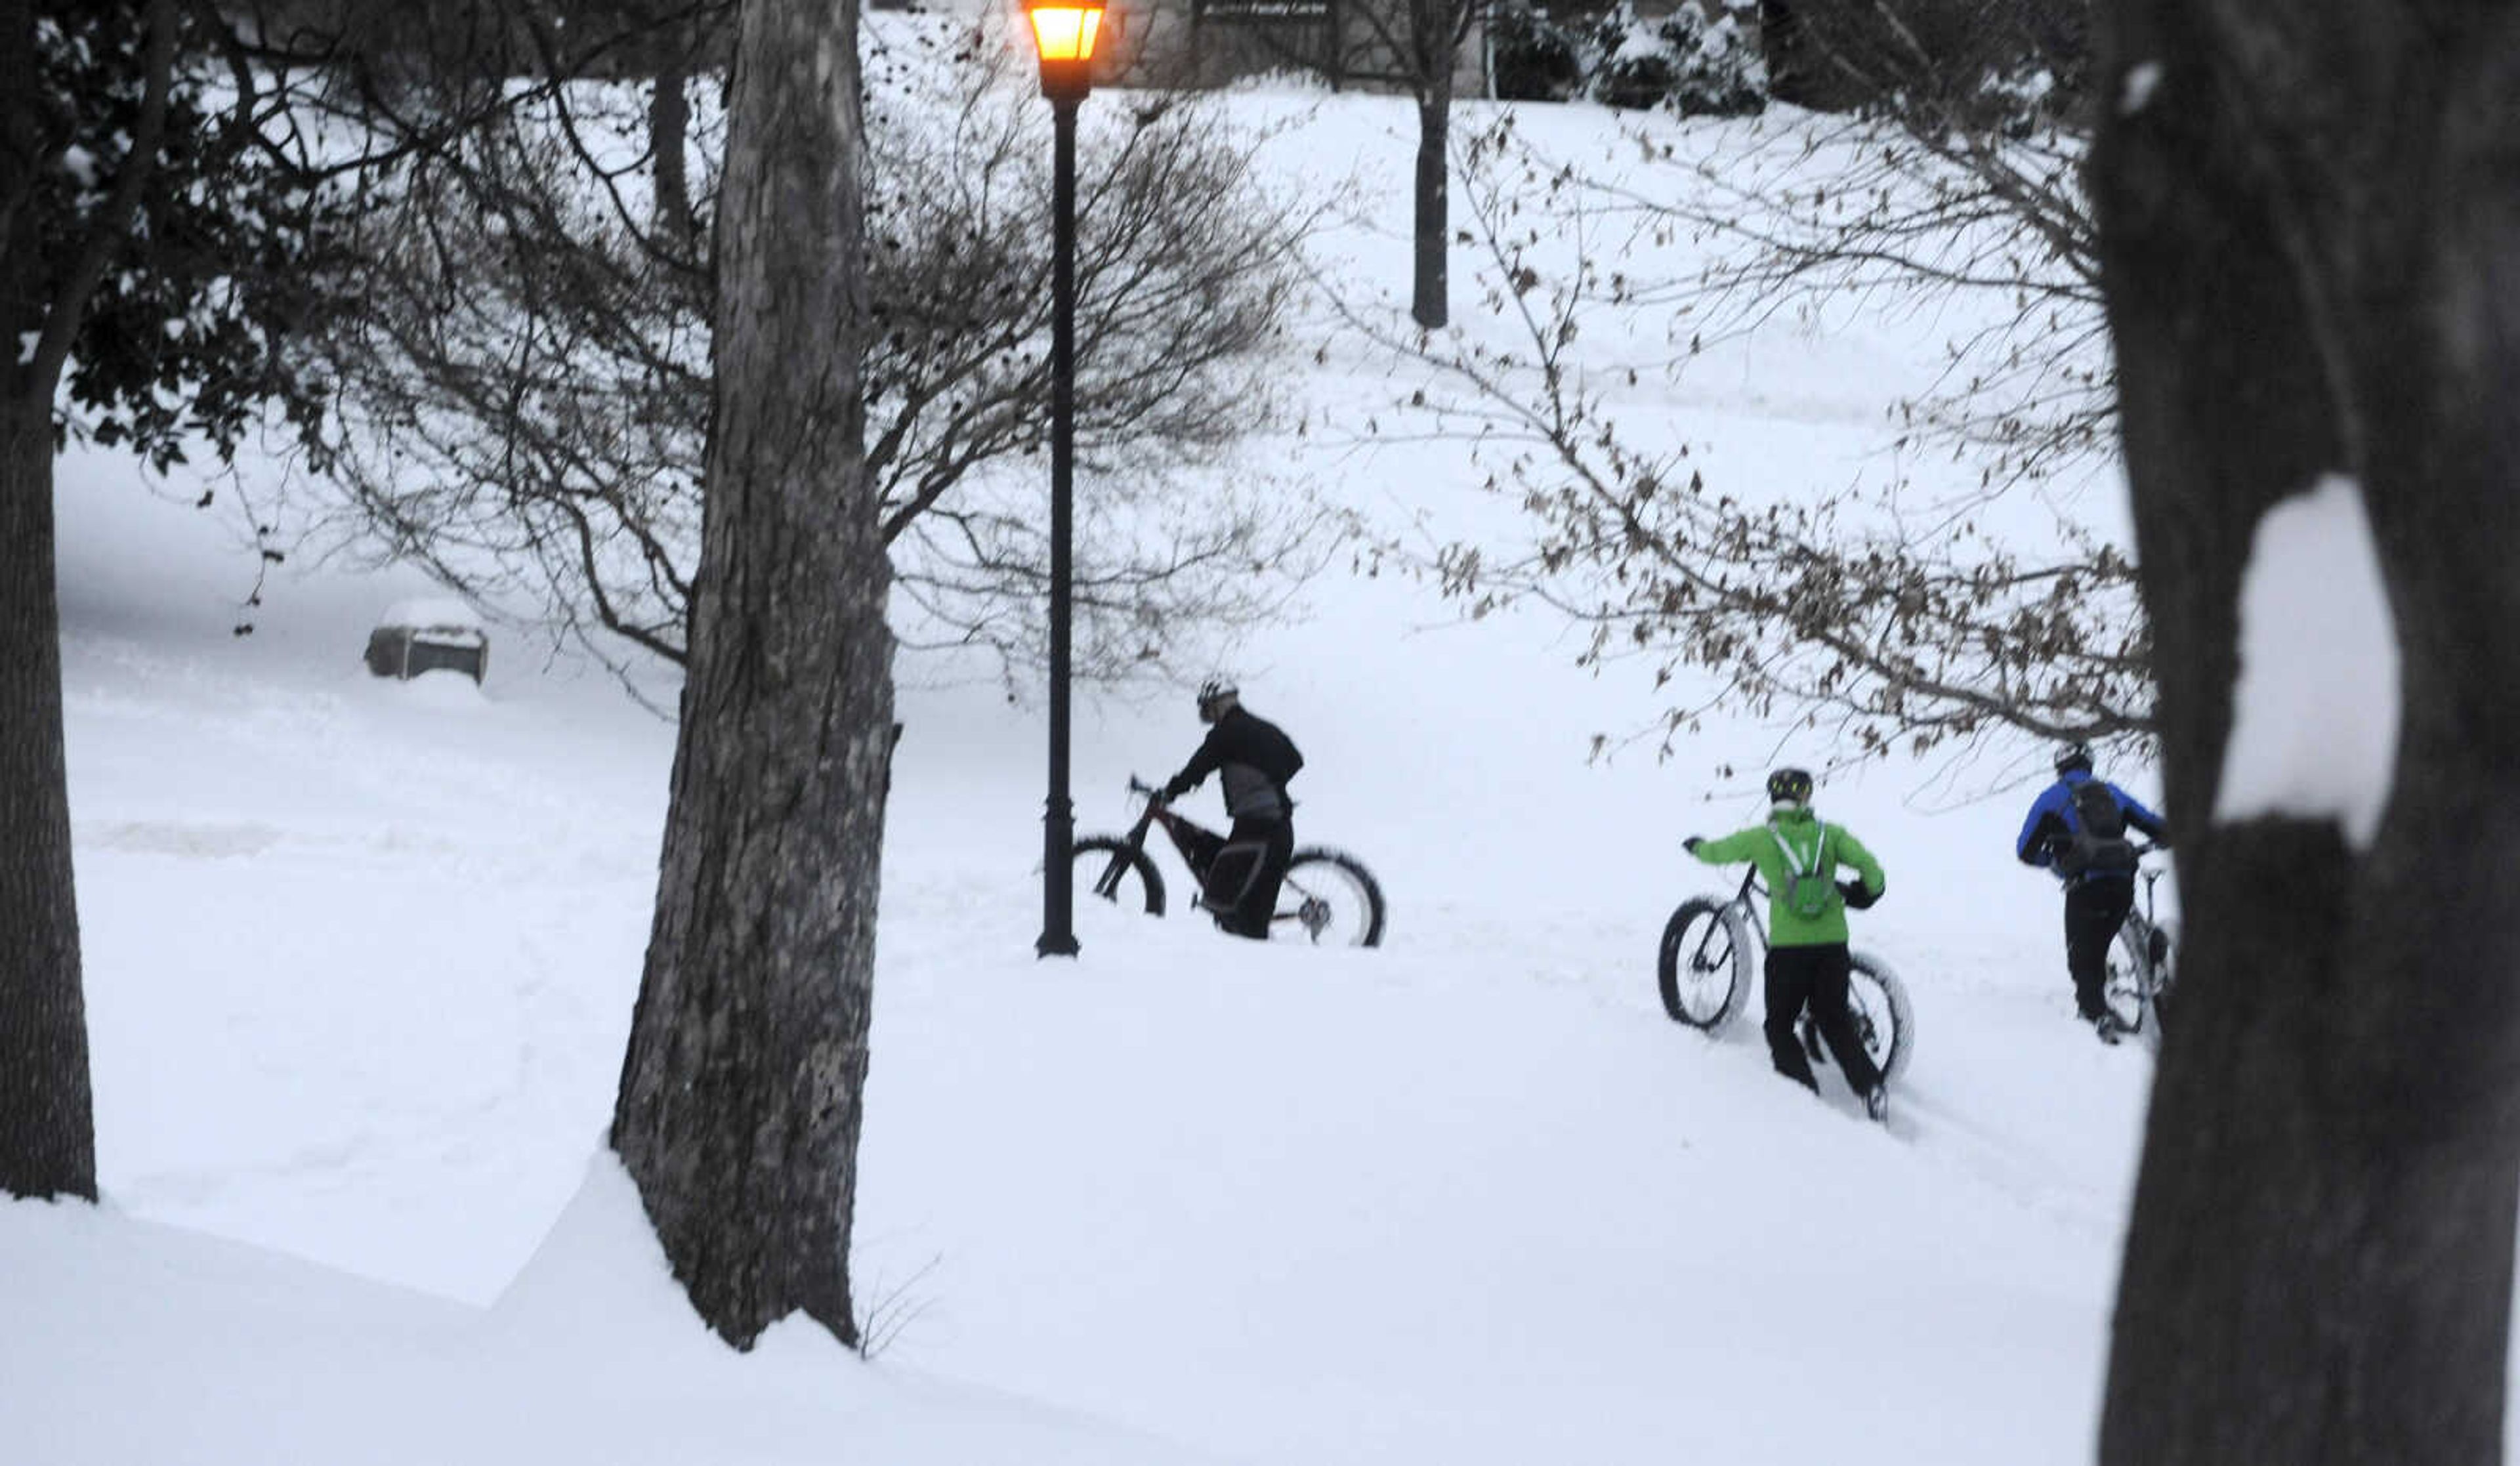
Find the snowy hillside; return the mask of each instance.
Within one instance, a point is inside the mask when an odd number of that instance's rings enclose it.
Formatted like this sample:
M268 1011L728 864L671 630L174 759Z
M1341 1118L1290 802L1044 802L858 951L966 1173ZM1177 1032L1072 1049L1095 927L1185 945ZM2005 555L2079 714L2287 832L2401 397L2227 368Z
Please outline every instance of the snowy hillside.
M1592 735L1636 728L1655 711L1639 680L1576 671L1572 634L1521 612L1468 624L1405 578L1322 577L1295 623L1255 637L1233 660L1248 701L1304 745L1297 836L1356 851L1393 903L1383 949L1324 954L1231 944L1195 922L1081 912L1079 960L1038 961L1042 716L979 687L907 686L886 862L855 1278L886 1346L871 1366L791 1325L742 1360L715 1349L682 1309L602 1146L646 939L673 731L578 657L494 625L488 681L375 682L357 658L380 612L433 589L415 575L290 564L242 638L230 633L253 570L222 520L114 458L73 453L60 471L68 732L104 1208L0 1206L0 1418L31 1423L46 1466L176 1462L1020 1462L1479 1463L2056 1462L2089 1452L2149 1060L2072 1022L2054 890L2009 853L2040 750L1998 747L1979 765L1886 765L1824 780L1818 803L1881 856L1890 886L1855 937L1906 976L1920 1035L1885 1133L1834 1084L1819 1102L1771 1074L1752 1020L1714 1042L1666 1021L1653 995L1654 941L1678 899L1729 887L1679 846L1757 818L1756 773L1832 750L1763 723L1713 727L1661 765L1644 749L1588 765ZM1916 326L1852 322L1732 349L1631 403L1739 481L1788 495L1879 469L1884 400L1931 370ZM1305 120L1277 144L1291 178L1328 188L1353 158L1382 231L1333 240L1333 267L1400 290L1413 115L1403 102L1250 92L1237 106ZM1331 450L1288 439L1332 501L1382 520L1474 526L1495 513L1445 443ZM1080 832L1123 825L1127 776L1169 774L1198 735L1186 696L1081 704L1074 775ZM1364 352L1340 352L1308 390L1325 415L1399 391ZM1609 115L1574 107L1534 112L1573 145Z

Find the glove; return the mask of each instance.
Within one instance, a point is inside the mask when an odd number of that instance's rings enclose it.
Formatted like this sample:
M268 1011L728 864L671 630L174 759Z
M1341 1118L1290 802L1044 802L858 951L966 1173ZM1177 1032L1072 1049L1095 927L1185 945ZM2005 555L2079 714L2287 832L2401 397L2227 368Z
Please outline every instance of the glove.
M1167 802L1177 799L1192 787L1192 782L1177 776L1165 783L1161 791L1162 798Z
M1684 850L1693 855L1704 842L1703 836L1691 835L1685 838L1683 842Z
M1877 902L1880 893L1868 891L1860 880L1838 881L1838 889L1848 907L1857 910L1868 910Z

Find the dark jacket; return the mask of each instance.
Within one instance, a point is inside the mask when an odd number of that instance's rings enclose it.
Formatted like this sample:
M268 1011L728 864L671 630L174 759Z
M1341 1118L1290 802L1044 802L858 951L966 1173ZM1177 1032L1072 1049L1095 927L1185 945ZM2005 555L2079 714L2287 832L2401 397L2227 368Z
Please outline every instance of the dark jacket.
M1214 773L1219 773L1230 818L1282 820L1289 817L1293 805L1284 786L1304 765L1301 754L1282 730L1237 705L1220 716L1197 750L1166 786L1167 798L1176 798Z
M2016 856L2022 863L2053 869L2055 853L2081 828L2072 801L2075 788L2094 776L2075 769L2061 777L2034 801L2016 842ZM2113 783L2101 782L2122 809L2127 825L2162 844L2168 844L2168 827L2160 817ZM2095 871L2083 878L2132 880L2131 871Z

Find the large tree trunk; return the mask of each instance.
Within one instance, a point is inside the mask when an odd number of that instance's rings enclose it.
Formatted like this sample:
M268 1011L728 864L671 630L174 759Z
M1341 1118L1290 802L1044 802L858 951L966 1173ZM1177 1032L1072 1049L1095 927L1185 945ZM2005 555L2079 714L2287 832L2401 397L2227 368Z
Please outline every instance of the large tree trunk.
M2165 774L2188 927L2181 1001L2158 1070L2122 1277L2099 1447L2104 1463L2484 1462L2500 1459L2520 1139L2520 909L2511 878L2520 842L2520 6L2119 0L2104 36L2106 121L2092 166L2144 584L2158 656ZM2369 513L2403 655L2401 738L2385 818L2369 849L2355 850L2326 820L2264 818L2211 827L2233 712L2238 593L2261 513L2332 470L2358 479Z
M23 0L0 0L0 339L11 343L0 361L0 1191L21 1196L96 1196L93 1118L67 791L54 530L54 455L50 410L60 374L55 353L27 361L22 338L44 331L48 310L84 303L41 298L41 284L52 277L28 264L46 246L31 195L53 149L37 68L35 10ZM154 55L162 57L172 44L159 15ZM144 115L142 136L155 139Z
M53 447L46 402L0 402L0 1189L18 1196L96 1198L95 1148L67 788L55 563Z
M721 216L715 415L682 718L654 922L611 1137L639 1187L676 1273L708 1324L741 1349L785 1314L801 1310L847 1343L857 1341L847 1268L870 1001L891 702L886 562L862 455L859 358L863 330L861 136L854 0L747 0L741 18Z
M1452 95L1451 53L1448 49L1421 79L1426 89L1418 99L1420 132L1416 157L1413 292L1412 318L1421 327L1431 330L1443 328L1449 320L1449 113Z

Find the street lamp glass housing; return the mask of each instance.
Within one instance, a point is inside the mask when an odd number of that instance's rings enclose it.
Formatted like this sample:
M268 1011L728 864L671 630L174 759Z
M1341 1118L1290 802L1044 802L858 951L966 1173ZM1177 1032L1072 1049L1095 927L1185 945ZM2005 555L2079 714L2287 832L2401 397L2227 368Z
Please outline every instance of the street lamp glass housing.
M1040 59L1045 62L1062 61L1089 62L1093 56L1103 12L1102 5L1043 5L1032 6L1027 10Z
M1081 99L1091 87L1089 71L1105 7L1097 0L1037 0L1025 6L1041 66L1043 94L1054 99Z

